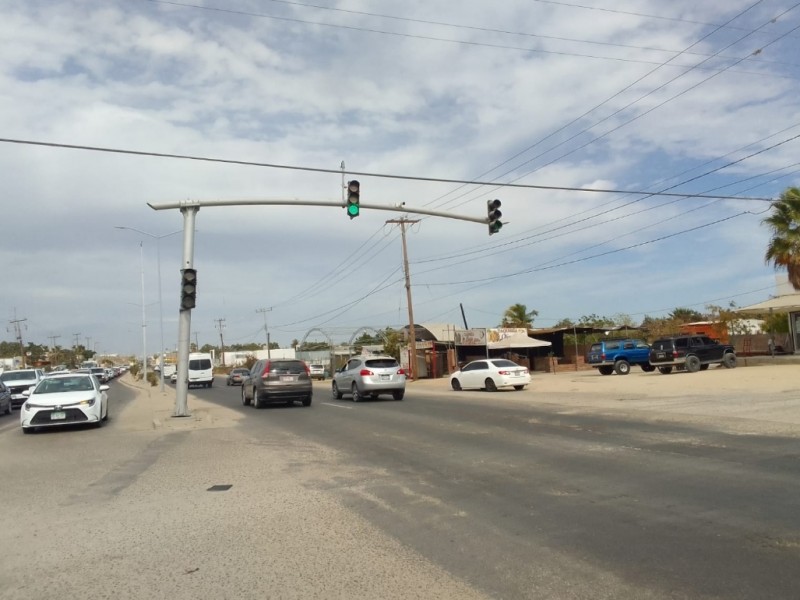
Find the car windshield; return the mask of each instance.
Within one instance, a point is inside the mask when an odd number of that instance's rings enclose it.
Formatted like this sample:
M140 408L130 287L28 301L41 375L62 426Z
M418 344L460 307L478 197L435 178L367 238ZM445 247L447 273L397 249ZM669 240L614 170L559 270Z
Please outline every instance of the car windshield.
M3 374L0 378L1 380L7 382L12 381L29 380L37 378L34 370L26 370L24 371L19 371L7 372Z
M63 377L43 379L34 390L34 394L40 394L61 393L79 391L90 391L94 389L91 379L85 376L76 376L72 377Z

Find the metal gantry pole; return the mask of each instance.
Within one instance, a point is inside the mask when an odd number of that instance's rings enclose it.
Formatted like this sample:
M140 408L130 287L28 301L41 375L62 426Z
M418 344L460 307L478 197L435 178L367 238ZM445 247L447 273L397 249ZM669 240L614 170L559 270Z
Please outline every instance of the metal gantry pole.
M189 351L191 328L191 309L185 309L181 308L179 312L178 347L178 358L175 407L173 417L185 417L190 416L188 410L188 373ZM182 269L193 268L193 261L195 226L196 215L199 210L199 206L193 205L187 205L180 209L184 219Z
M143 242L140 242L141 272L142 309L142 325L143 347L143 381L146 387L147 379L147 362L146 339L146 316L145 293L145 280L144 269L143 246Z
M164 336L163 313L162 282L161 278L160 257L160 237L156 237L157 257L158 297L159 295L159 315L160 337L159 359L160 377L160 390L163 394L165 391L164 358Z

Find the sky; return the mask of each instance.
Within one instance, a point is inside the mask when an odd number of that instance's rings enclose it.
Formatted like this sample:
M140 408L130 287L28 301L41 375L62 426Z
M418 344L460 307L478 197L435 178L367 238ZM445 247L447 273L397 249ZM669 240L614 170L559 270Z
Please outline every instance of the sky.
M18 324L24 342L68 347L78 342L103 354L151 354L176 348L184 219L179 209L155 210L148 205L199 201L192 259L198 274L197 308L192 311L191 341L206 344L266 343L266 333L285 348L295 340L346 342L360 330L406 326L409 318L400 227L387 221L407 218L407 245L414 321L474 327L497 327L506 308L518 302L537 312L534 328L588 315L663 316L678 307L746 306L775 294L776 271L763 260L770 233L762 223L774 198L800 182L800 9L792 0L614 0L553 1L203 0L169 2L154 0L0 0L0 190L3 340L13 342ZM358 178L365 205L352 221L342 208L343 182ZM487 199L501 199L504 228L490 237L486 224L448 217L485 218ZM296 205L201 206L212 200L285 200ZM434 211L445 216L417 215L412 209Z

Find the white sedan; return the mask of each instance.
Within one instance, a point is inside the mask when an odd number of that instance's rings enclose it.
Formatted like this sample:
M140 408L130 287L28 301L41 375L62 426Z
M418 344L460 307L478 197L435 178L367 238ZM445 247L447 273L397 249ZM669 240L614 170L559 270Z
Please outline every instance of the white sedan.
M501 387L512 387L516 390L521 390L531 382L529 370L524 367L506 359L481 359L469 363L460 370L451 375L450 380L452 389L458 391L469 388L482 389L493 392L497 391Z
M24 392L26 399L20 410L20 422L24 433L30 433L38 427L48 427L84 423L94 423L99 427L108 417L108 398L106 392L110 386L101 383L90 373L71 373L49 377L40 381L33 390Z

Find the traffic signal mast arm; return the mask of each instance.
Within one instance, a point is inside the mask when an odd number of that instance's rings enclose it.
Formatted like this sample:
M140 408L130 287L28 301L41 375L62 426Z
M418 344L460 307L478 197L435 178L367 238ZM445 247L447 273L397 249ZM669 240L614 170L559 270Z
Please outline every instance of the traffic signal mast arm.
M321 206L346 208L346 204L339 201L318 201L294 199L277 199L265 200L250 199L246 200L192 200L166 203L147 203L154 210L180 209L187 207L207 207L275 205L286 206ZM484 224L488 224L488 217L475 217L444 212L412 208L406 205L394 206L360 203L359 204L360 209L378 210L426 215L454 219Z

